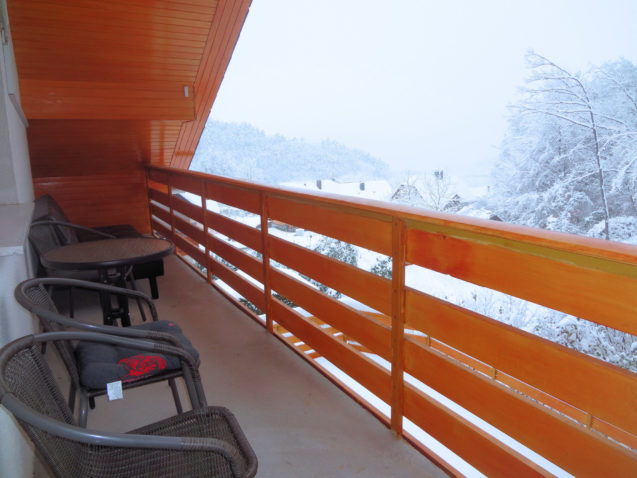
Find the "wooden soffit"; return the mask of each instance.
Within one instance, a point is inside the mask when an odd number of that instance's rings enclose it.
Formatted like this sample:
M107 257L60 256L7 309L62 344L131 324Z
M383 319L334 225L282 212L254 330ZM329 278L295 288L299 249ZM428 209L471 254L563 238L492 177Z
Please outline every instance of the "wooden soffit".
M69 120L86 135L103 135L105 125L130 139L130 156L142 161L188 168L249 8L250 0L8 0L9 19L18 72L21 103L27 119L39 122L36 134L45 132L50 121L57 133L64 130L59 123ZM46 147L42 138L33 138L30 132L29 140Z

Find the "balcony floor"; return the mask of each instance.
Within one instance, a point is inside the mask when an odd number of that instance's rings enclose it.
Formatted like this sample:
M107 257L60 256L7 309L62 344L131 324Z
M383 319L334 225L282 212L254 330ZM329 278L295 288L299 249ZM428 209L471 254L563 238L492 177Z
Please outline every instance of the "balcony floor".
M160 298L156 302L160 319L176 320L201 354L201 372L209 405L225 405L235 414L257 455L259 462L258 476L266 478L305 477L437 477L446 475L407 443L394 437L393 433L317 371L235 307L179 259L173 256L165 260L166 275L159 279ZM109 402L103 397L98 398L96 409L89 413L88 427L116 431L126 431L174 414L175 408L166 382L126 391L124 400ZM80 317L89 311L82 306L83 298L79 296L76 316ZM182 388L182 403L189 410L187 395ZM36 476L46 476L41 467L36 465ZM139 289L146 290L147 281L138 281ZM91 308L91 314L94 318L99 312Z

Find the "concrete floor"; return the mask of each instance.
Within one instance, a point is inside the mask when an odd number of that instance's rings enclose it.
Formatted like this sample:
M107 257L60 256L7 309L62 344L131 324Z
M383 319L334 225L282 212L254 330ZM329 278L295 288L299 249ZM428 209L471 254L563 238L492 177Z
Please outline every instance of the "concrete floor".
M156 302L160 319L176 320L201 354L201 372L209 405L225 405L235 414L259 460L258 477L269 478L302 477L367 477L392 478L437 477L446 475L407 443L394 437L391 431L297 355L232 305L180 260L173 256L165 261L166 275L159 279L160 298ZM96 409L89 413L88 427L114 431L125 431L173 415L176 411L166 382L123 392L124 400L109 402L103 397L98 398ZM185 408L189 408L187 396L183 390L181 394ZM138 281L138 288L145 290L148 281ZM35 476L47 476L39 465Z

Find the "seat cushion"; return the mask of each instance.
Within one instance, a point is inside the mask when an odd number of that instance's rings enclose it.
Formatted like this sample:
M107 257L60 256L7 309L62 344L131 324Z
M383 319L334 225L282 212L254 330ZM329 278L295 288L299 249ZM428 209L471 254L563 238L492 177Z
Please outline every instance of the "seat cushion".
M80 342L75 349L75 353L82 385L87 388L94 389L104 389L107 383L118 381L127 382L138 380L167 371L180 369L181 365L179 358L171 355L154 352L149 352L107 344L90 342ZM130 327L132 329L143 329L169 333L177 338L182 347L197 360L199 356L197 351L183 334L179 326L172 321L158 321Z

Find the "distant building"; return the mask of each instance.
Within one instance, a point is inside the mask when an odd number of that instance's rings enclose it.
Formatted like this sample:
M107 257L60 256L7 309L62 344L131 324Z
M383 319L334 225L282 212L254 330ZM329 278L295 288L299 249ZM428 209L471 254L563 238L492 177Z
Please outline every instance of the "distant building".
M425 201L422 195L416 186L412 184L406 184L402 183L391 196L390 201L402 204L416 206L421 206L425 204Z
M383 201L388 201L392 193L392 188L386 180L375 180L351 182L342 182L332 179L320 179L318 180L296 181L282 183L281 186L310 190L311 191L337 194L356 197L363 199L373 199Z
M456 194L443 206L443 211L450 212L455 212L459 210L460 208L464 206L464 204L461 199L461 197L457 194Z

